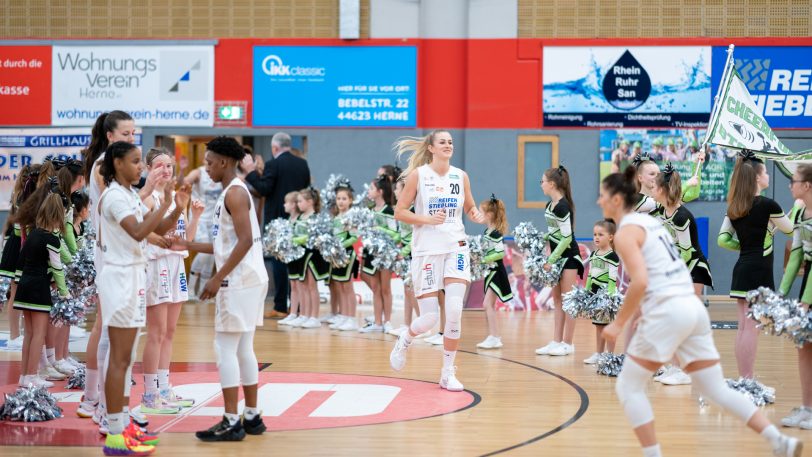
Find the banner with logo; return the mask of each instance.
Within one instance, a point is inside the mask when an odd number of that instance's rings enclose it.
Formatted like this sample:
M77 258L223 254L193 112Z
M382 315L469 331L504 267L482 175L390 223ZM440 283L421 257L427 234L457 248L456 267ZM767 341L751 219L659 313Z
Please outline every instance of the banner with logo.
M679 173L684 183L693 176L695 168L695 158L706 132L701 129L675 129L665 130L627 129L601 130L599 155L600 159L600 180L611 173L625 170L636 154L646 151L661 168L667 162L671 162ZM701 183L699 201L726 201L728 186L738 151L713 145L701 169Z
M711 48L694 46L586 47L543 47L543 123L545 127L562 126L616 128L629 127L669 127L686 128L707 126L711 105Z
M212 126L214 121L214 52L212 46L157 46L54 46L52 62L53 98L51 112L52 124L60 126L90 126L102 112L118 109L130 113L138 126Z
M51 98L51 46L0 46L0 108L0 125L49 125L51 120L50 112Z
M49 158L72 159L81 160L81 151L90 143L90 128L27 128L25 129L0 129L0 211L6 211L10 209L10 197L20 169L26 165L41 163ZM136 136L136 145L141 145L141 136L140 131Z
M253 126L324 126L347 127L414 127L416 123L416 48L412 46L255 46L253 52Z
M756 111L762 117L774 128L812 128L812 47L784 46L775 46L753 47L735 47L735 67L743 84L752 96ZM727 47L713 47L713 90L715 94L721 81L725 65Z

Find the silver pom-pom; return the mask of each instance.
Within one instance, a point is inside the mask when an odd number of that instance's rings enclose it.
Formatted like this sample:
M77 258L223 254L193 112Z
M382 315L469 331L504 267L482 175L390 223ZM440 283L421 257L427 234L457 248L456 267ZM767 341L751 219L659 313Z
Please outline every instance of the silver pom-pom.
M475 236L468 236L470 270L471 280L474 281L484 279L488 275L491 268L496 266L496 262L482 263L483 258L490 248L482 235L477 235Z
M576 285L568 292L562 295L562 310L574 319L580 318L588 316L588 311L591 307L591 303L593 299L593 294L582 287Z
M384 232L377 230L370 230L362 235L362 244L365 252L373 257L372 265L377 268L387 270L393 270L398 260L399 254L399 248L392 238Z
M596 369L598 374L613 377L618 376L622 369L623 363L625 358L625 354L616 354L609 352L606 352L599 354L596 364Z
M363 191L356 194L355 199L354 197L353 207L364 208L369 209L374 206L374 201L370 200L368 196L368 191L370 186L367 182L363 186Z
M542 254L538 254L534 256L530 255L524 259L524 266L527 279L534 285L540 287L553 287L558 284L565 260L561 259L555 263L550 265L551 267L549 271L543 269L544 265L548 263L548 258Z
M336 194L336 188L340 185L349 188L350 186L350 180L341 174L330 174L324 186L320 192L320 195L324 211L328 211L335 206Z
M80 298L71 296L63 297L58 296L56 290L51 289L52 306L50 312L51 323L56 327L77 325L83 322L86 309L85 302ZM75 293L82 290L71 289Z
M334 233L334 226L331 217L325 213L321 213L315 215L308 219L307 223L308 231L308 237L307 248L318 250L322 257L333 266L339 268L346 267L350 260L350 257L347 252L342 243Z
M6 277L4 276L0 276L0 312L2 312L6 303L9 289L13 278Z
M263 240L263 248L266 255L275 257L282 262L287 263L294 261L302 257L305 252L304 248L293 243L293 228L289 220L283 218L279 218L273 220L266 225Z
M0 420L4 420L28 422L39 422L56 419L62 416L62 410L57 404L57 399L44 388L40 387L29 386L18 388L16 392L12 394L5 394L5 402L0 408Z
M750 308L748 312L748 317L758 322L758 327L768 334L787 337L799 348L812 339L812 324L809 314L798 300L785 298L766 287L760 287L759 289L748 292L747 299L750 304Z
M584 315L595 322L608 323L614 321L620 309L624 297L618 293L608 294L606 287L601 287L593 296Z
M775 401L775 389L767 386L751 378L741 377L737 379L726 379L727 385L731 388L742 393L757 406L763 406L767 404L773 404Z
M397 276L401 278L405 287L412 287L411 264L409 259L404 258L400 258L394 263L393 271Z
M344 231L350 231L354 230L362 237L375 227L375 215L373 211L365 207L354 206L340 216L340 220L341 226Z
M66 384L66 389L72 389L83 390L85 387L86 371L85 366L79 366L69 377Z
M541 235L532 222L522 222L514 228L514 240L518 248L525 253L529 253L535 249L537 249L539 240L542 241L541 251L543 248L543 240L541 240Z

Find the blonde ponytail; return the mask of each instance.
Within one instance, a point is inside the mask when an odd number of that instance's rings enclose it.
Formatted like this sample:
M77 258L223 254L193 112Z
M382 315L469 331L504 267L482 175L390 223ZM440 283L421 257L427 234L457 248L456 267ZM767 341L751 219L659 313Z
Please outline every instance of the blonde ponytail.
M398 161L404 154L411 153L408 162L407 168L401 173L400 177L405 177L420 166L428 164L432 162L432 155L428 148L433 142L436 135L441 132L448 132L445 130L435 130L423 137L400 137L393 148L397 151L396 156Z

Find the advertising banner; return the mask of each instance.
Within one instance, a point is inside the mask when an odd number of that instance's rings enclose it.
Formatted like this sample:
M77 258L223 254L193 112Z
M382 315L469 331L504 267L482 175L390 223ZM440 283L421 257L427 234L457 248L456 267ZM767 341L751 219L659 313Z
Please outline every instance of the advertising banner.
M543 123L545 127L567 126L572 127L700 127L707 126L711 108L711 48L691 46L650 47L543 47Z
M5 211L10 210L10 197L20 169L26 165L41 163L49 158L72 159L82 160L80 151L90 143L90 128L32 128L30 129L0 129L0 210ZM136 144L141 145L141 136L140 131L136 136Z
M631 162L634 156L645 151L662 168L666 162L670 162L680 174L683 184L692 176L695 168L695 156L706 132L705 130L688 129L655 130L637 129L623 129L619 130L601 130L600 135L600 180L611 173L624 170ZM700 194L698 200L707 201L726 201L729 180L732 173L738 151L713 145L708 156L702 165Z
M255 46L253 52L253 126L323 126L346 127L412 127L416 125L416 47L410 46Z
M51 120L50 112L51 100L51 46L0 46L0 108L0 125L49 125Z
M752 47L745 46L741 47L736 46L734 56L735 67L744 85L752 96L758 114L762 116L772 128L812 128L812 47L780 46ZM713 93L715 94L721 81L727 55L727 47L713 47Z
M53 46L52 75L53 96L51 116L53 126L90 126L102 112L118 109L130 113L138 126L212 126L214 121L214 54L213 46Z

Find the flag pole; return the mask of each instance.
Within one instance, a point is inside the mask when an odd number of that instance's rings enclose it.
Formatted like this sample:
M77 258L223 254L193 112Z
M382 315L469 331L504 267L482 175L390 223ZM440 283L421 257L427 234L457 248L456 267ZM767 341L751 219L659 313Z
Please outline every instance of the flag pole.
M715 119L718 115L718 111L722 108L719 105L719 99L727 80L731 76L732 72L734 44L730 44L727 50L727 56L725 65L720 83L717 89L717 93L714 98L714 103L712 108L707 131L702 143L699 150L705 152ZM699 172L700 167L698 162L694 174L695 177Z

